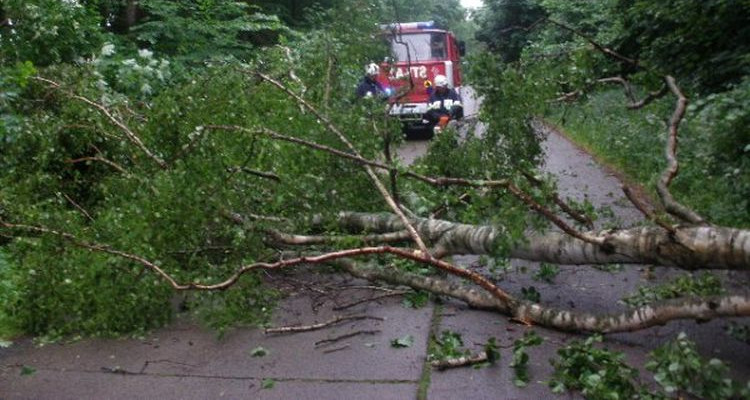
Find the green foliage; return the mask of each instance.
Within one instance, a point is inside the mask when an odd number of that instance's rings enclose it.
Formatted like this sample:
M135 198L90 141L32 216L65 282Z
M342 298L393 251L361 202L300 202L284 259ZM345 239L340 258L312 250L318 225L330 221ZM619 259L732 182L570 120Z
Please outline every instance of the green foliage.
M264 13L278 16L287 25L303 28L315 28L315 25L310 22L309 15L320 10L327 10L351 1L335 0L256 0L251 3L260 8Z
M4 271L3 281L7 283L2 289L10 291L3 306L5 314L11 318L14 325L25 332L45 335L52 340L78 331L97 336L126 333L160 326L168 320L172 310L167 306L172 292L149 276L142 276L142 268L130 265L111 257L91 254L87 251L67 248L61 243L53 240L39 241L15 241L11 249L11 267Z
M497 342L495 337L490 337L484 347L484 350L487 355L487 362L492 365L499 361L501 356Z
M732 322L724 327L727 334L735 339L743 342L750 345L750 325Z
M21 369L20 375L23 376L30 376L35 374L36 373L36 369L33 367L25 365L23 365Z
M445 29L452 30L464 20L465 16L465 10L461 5L459 0L423 0L418 2L405 0L387 0L382 2L382 6L384 18L383 22L399 22L422 21L432 20Z
M434 273L434 270L419 263L407 259L391 257L387 258L389 265L394 266L394 268L403 272L416 274L421 275L429 275Z
M273 389L275 386L276 382L277 381L272 378L264 378L261 382L261 389L267 390Z
M134 57L128 57L127 50L119 49L112 43L105 43L99 53L90 61L95 70L95 74L99 75L101 80L97 83L102 86L106 85L118 93L130 96L143 101L148 101L160 90L166 87L171 81L173 67L167 58L154 57L154 53L146 49L140 49Z
M9 65L19 62L31 61L34 65L43 66L59 63L69 63L89 56L98 49L106 36L99 27L101 19L95 10L76 1L42 0L5 0L2 5L2 11L10 23L0 26L0 64Z
M263 60L250 65L210 63L187 70L173 67L184 60L179 53L140 51L136 54L116 40L96 48L96 57L78 65L54 65L38 73L61 84L57 91L37 80L25 80L30 64L15 67L15 73L3 76L3 89L12 82L14 97L3 104L16 119L16 128L0 131L0 171L0 211L4 220L46 226L73 234L82 241L98 243L148 259L179 282L219 283L243 266L276 254L263 240L265 230L279 218L293 231L305 232L309 213L332 215L343 209L378 210L383 206L359 166L329 155L250 132L260 126L288 135L342 149L341 142L279 89L256 79L252 72L260 70L305 95L306 100L328 112L330 118L360 146L363 156L373 158L381 140L369 132L374 122L364 107L352 106L348 96L327 96L327 87L335 94L351 93L363 64L378 46L355 31L374 24L370 14L357 14L344 7L319 16L323 28L289 45L290 53L280 48L261 50L244 45L243 50ZM173 290L151 270L134 260L82 249L52 235L33 235L14 239L3 248L9 263L0 272L3 324L53 338L71 334L104 335L138 332L162 325L173 315ZM277 295L264 286L260 275L249 272L227 291L190 293L182 305L221 333L235 324L265 324ZM239 15L236 8L217 9L221 2L183 3L153 2L153 16L168 15L167 10L187 12L168 26L147 25L140 32L166 32L188 21L211 30ZM164 169L124 135L122 125L135 134L144 145L168 165ZM242 226L225 217L228 212L259 218ZM243 125L249 132L207 129L207 125ZM331 60L335 67L327 80L319 76ZM301 83L288 78L290 65L297 69ZM104 107L107 113L73 96L81 96ZM3 234L25 236L28 232L3 229ZM316 57L324 48L329 58ZM239 28L232 22L225 33ZM223 50L217 41L214 55ZM356 18L341 18L347 11ZM193 40L179 35L176 41ZM116 126L107 115L122 123ZM326 21L338 21L329 27Z
M4 343L9 343L5 339L15 336L18 332L19 328L13 315L13 311L12 306L17 300L20 294L13 282L9 273L11 269L10 261L1 246L0 248L0 340Z
M22 116L14 112L13 108L15 102L18 101L20 95L28 84L30 77L34 75L37 71L33 64L29 61L22 62L18 62L13 66L0 66L0 146L5 140L9 140L10 135L7 133L18 129Z
M686 393L699 398L714 400L740 398L748 398L750 394L750 382L744 387L728 378L729 368L720 360L713 358L707 361L703 359L697 351L695 344L683 332L675 339L666 343L649 354L650 359L645 368L654 373L654 378L664 389L669 394L679 394Z
M716 276L709 273L705 273L695 277L688 275L684 275L677 278L670 282L656 286L650 287L639 286L635 293L622 299L622 302L631 307L638 307L662 300L682 297L718 295L724 293L720 280Z
M168 55L189 62L200 62L209 58L235 58L246 62L252 56L253 44L274 44L280 34L290 32L276 16L263 14L255 11L247 3L230 0L194 0L186 1L164 0L148 0L139 3L147 14L146 19L131 29L140 43L146 43L149 48L159 54Z
M694 202L706 207L710 215L715 215L723 221L738 221L750 224L750 174L742 173L750 170L750 130L746 129L750 121L750 110L747 106L750 102L750 78L745 77L739 84L733 85L726 91L712 94L698 99L690 109L696 112L694 134L690 136L690 145L694 147L695 163L703 168L695 175L702 174L714 180L722 182L729 197L722 197L724 193L710 193L705 190L696 190L699 185L697 176L691 179L685 191L695 192L698 199Z
M541 300L541 295L538 291L534 286L530 286L528 287L522 287L521 292L521 297L525 300L535 303L539 303Z
M553 264L545 263L541 263L539 269L532 275L532 279L536 281L542 281L550 284L554 283L555 278L559 273L560 271L558 266Z
M528 365L529 357L525 350L532 346L537 346L543 343L542 337L538 336L534 330L526 331L523 337L514 341L513 352L513 357L510 365L514 370L515 375L514 384L519 387L524 387L529 383Z
M259 347L254 348L250 351L250 355L253 357L263 357L269 354L270 352L269 350L261 346L257 346Z
M414 339L413 335L405 335L405 336L397 338L392 339L390 343L391 347L398 348L406 348L411 347L414 343Z
M579 390L585 398L594 400L603 399L656 399L664 397L652 394L639 386L638 379L638 371L625 363L623 353L611 351L605 348L601 349L593 346L602 341L602 336L594 335L583 341L575 341L557 351L559 359L550 360L554 370L553 376L549 383L554 393L561 393L567 390Z
M546 16L545 10L540 6L536 0L519 0L515 1L499 0L485 0L485 10L479 17L479 29L476 35L477 40L485 43L490 51L497 54L505 62L518 61L522 50L529 40L531 34L523 28L529 27L540 19Z
M468 350L462 348L464 345L462 338L460 334L449 330L444 330L440 335L440 337L433 338L433 345L430 352L429 357L430 360L444 360L457 358L471 354Z
M665 72L676 76L685 83L689 82L702 92L719 91L728 84L737 83L750 72L750 30L746 23L750 16L750 5L747 1L729 0L704 1L682 0L672 0L655 2L646 0L619 0L617 15L623 22L624 32L619 40L621 52L635 56Z
M579 390L587 399L661 399L670 398L661 393L652 393L640 384L638 378L638 371L625 363L623 353L598 348L593 345L602 341L601 335L594 335L583 341L576 341L558 350L559 359L550 361L555 369L553 377L549 384L555 394L568 390ZM729 368L718 359L705 360L698 354L694 343L687 339L685 334L681 333L677 338L666 343L649 354L649 360L646 364L646 369L654 373L654 378L663 388L668 396L677 395L680 399L686 394L707 399L722 399L745 398L750 394L750 381L746 387L727 378Z
M404 306L411 308L421 308L425 306L428 302L430 298L430 292L418 290L414 290L404 295L404 299L403 302Z

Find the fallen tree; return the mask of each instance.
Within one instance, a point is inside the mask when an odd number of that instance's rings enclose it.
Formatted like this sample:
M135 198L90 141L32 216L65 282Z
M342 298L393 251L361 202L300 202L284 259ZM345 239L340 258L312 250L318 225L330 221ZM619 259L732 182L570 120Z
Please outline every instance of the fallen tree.
M120 297L130 290L141 290L130 301L137 305L143 296L162 304L169 301L171 289L207 293L206 302L239 315L256 315L266 300L257 272L313 264L333 264L358 277L404 285L459 299L475 307L495 310L523 322L568 331L618 332L642 329L673 320L750 316L750 297L745 293L671 300L612 314L581 312L522 300L507 291L491 276L451 263L446 257L459 254L480 254L564 264L651 264L692 270L715 269L747 271L750 266L750 230L716 226L672 197L669 187L678 173L677 140L687 101L672 76L661 77L665 88L652 96L674 95L675 107L666 131L666 166L656 186L665 214L661 216L630 195L647 222L641 227L595 230L585 207L561 200L550 181L538 178L534 167L540 161L539 138L528 125L529 108L514 116L514 127L496 126L507 121L492 121L485 136L452 142L448 136L432 148L437 157L411 169L392 161L390 144L400 132L378 104L347 105L341 98L339 112L322 112L314 93L330 93L330 87L347 88L332 75L322 84L289 69L289 49L281 48L273 66L230 66L213 71L197 83L187 83L133 111L128 100L107 98L85 78L65 84L41 75L31 78L29 98L48 103L16 137L7 170L0 223L15 269L16 284L30 288L10 301L10 307L34 309L38 295L59 302L79 297L78 290L65 288L80 279L92 297L99 283L113 286ZM27 319L25 329L42 332L72 320L85 321L88 305L68 315L32 315L36 310L17 312ZM373 258L385 255L420 263L448 275L427 277L371 263ZM440 160L442 145L476 157L465 160ZM633 61L592 42L595 48L623 63ZM225 96L235 86L248 93L248 99ZM465 224L436 218L441 213L476 223ZM467 168L461 171L453 162L466 161ZM180 103L185 98L196 99L193 104ZM228 296L216 302L213 294Z

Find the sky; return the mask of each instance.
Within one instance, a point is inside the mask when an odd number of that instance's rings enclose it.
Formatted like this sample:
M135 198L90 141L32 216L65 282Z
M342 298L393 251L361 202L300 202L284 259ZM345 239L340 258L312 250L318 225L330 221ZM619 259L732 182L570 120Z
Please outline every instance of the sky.
M461 5L465 8L477 8L482 6L483 5L482 0L460 0Z

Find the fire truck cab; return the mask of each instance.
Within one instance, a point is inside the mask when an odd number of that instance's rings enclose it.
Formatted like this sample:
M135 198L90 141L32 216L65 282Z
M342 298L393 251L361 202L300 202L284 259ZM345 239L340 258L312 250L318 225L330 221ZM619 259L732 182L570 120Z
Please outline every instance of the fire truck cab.
M433 21L381 25L385 38L389 41L392 56L381 65L378 81L394 95L391 99L392 107L390 113L402 120L405 130L418 129L427 127L423 120L423 116L428 107L428 102L435 76L442 75L447 77L449 86L455 89L460 96L462 80L460 58L463 53L463 44L458 42L453 33L438 28Z

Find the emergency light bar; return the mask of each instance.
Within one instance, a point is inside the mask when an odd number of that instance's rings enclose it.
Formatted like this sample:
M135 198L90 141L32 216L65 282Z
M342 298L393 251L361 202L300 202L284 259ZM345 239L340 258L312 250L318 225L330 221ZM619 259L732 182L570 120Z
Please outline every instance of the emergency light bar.
M381 29L432 29L437 27L434 21L423 21L421 22L395 23L379 25Z

